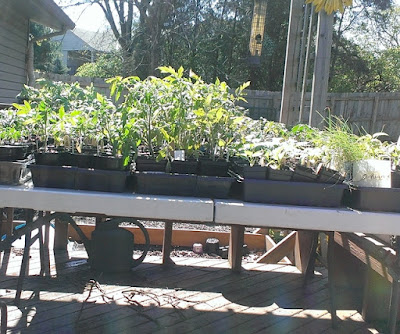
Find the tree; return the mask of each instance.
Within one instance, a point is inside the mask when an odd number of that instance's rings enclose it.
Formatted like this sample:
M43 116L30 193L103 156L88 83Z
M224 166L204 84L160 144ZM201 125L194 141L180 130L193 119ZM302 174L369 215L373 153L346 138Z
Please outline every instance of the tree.
M59 44L50 40L44 40L34 44L34 69L46 72L61 74L65 74L68 70L62 63L61 59L62 55L59 49ZM30 32L33 37L38 37L43 36L48 34L52 31L48 28L39 24L31 23Z

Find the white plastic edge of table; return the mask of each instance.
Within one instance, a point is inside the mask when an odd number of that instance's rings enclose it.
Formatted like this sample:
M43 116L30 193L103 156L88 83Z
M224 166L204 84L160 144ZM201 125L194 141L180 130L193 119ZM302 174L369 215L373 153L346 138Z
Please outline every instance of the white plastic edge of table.
M135 217L135 218L169 220L199 222L213 222L214 212L214 202L210 199L184 197L163 196L119 193L111 193L60 189L40 188L34 188L23 186L0 186L0 207L24 208L45 211L50 211L72 213L94 213L112 216Z
M215 214L214 219L215 223L261 227L270 227L311 230L347 232L358 232L376 234L381 234L400 235L400 213L374 212L362 212L349 209L305 207L282 205L273 205L252 203L230 200L215 200Z

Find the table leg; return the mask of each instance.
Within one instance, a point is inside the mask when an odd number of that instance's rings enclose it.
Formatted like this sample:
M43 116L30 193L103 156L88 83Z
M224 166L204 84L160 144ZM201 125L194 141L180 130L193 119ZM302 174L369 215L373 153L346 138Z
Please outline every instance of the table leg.
M314 277L315 264L317 257L317 249L318 245L319 233L320 232L317 231L313 232L311 248L309 259L305 272L304 279L304 285L306 285L310 279Z
M338 320L336 312L336 298L335 283L333 279L334 275L334 260L335 262L334 255L334 232L328 232L328 252L327 256L328 268L328 283L330 299L330 310L331 316L332 328L337 328L337 324Z
M231 228L230 236L229 249L228 260L231 266L232 271L237 272L241 272L241 266L243 249L244 237L244 226L238 225L232 225Z
M172 248L172 241L173 223L171 222L165 222L164 232L163 245L162 251L163 257L162 261L163 265L171 265L175 263L171 260L170 255Z
M23 256L20 270L20 274L18 278L17 285L16 294L14 302L17 306L19 305L21 296L23 281L25 277L25 276L29 270L29 261L31 241L31 231L29 231L29 232L25 234L25 244ZM26 213L26 225L32 224L33 220L33 210L27 210Z
M1 236L5 234L10 235L13 233L14 208L4 208L3 210L6 214L6 219L1 219Z
M396 252L396 259L395 268L390 273L393 279L392 283L390 299L388 325L390 334L394 334L398 332L396 332L398 313L399 304L400 280L400 274L399 270L400 262L400 236L392 236L392 246Z
M54 249L57 250L67 250L68 230L68 224L64 222L60 221L60 219L56 217L55 222L55 228L54 245Z

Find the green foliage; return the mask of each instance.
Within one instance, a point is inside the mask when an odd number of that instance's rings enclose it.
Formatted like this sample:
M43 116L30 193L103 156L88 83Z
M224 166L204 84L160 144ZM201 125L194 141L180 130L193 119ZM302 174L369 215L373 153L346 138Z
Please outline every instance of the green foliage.
M67 73L68 69L62 65L61 59L62 55L59 49L59 44L50 40L45 40L34 44L34 68L41 71L46 72L61 74ZM30 26L30 32L33 37L38 37L46 35L52 31L50 29L39 24L32 22Z
M77 69L76 75L79 76L88 77L109 78L114 77L119 75L123 75L123 62L120 54L116 53L112 53L110 54L101 54L95 62L91 63L86 63L81 66Z
M243 84L233 93L225 82L217 79L214 83L207 83L191 70L186 77L184 68L160 67L163 78L151 77L142 80L138 77L115 77L109 80L112 99L102 96L91 87L83 88L78 85L39 80L40 88L26 87L24 92L25 102L20 105L15 104L18 113L3 113L0 119L2 130L0 140L13 142L28 134L34 134L47 144L48 137L53 137L58 145L70 140L80 152L83 145L88 142L98 146L101 151L105 139L114 156L123 156L127 165L131 156L145 153L155 158L172 160L174 150L184 150L188 158L198 158L203 155L214 160L237 156L247 159L251 165L266 165L278 169L293 167L298 164L316 168L321 165L329 166L334 162L339 168L346 163L367 159L392 159L396 162L400 160L398 146L378 140L382 133L356 135L346 120L333 116L326 119L326 129L320 130L301 123L289 129L283 124L264 119L254 120L246 116L245 111L237 106L248 83ZM119 101L117 107L113 101Z

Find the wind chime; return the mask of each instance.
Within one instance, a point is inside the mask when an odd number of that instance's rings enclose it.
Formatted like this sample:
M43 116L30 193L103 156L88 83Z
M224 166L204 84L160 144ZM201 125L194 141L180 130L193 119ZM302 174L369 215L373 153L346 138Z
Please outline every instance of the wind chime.
M250 53L249 62L251 65L258 66L260 65L260 58L262 50L262 45L263 41L266 16L267 4L267 0L254 0L254 7L251 28L251 32L249 45L249 49Z

